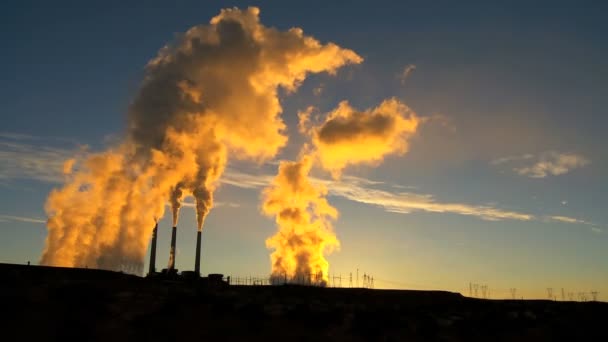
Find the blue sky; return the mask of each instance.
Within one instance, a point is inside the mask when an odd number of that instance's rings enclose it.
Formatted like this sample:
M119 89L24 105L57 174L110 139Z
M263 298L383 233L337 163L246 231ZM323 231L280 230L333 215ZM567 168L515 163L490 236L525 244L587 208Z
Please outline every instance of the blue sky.
M383 184L350 183L369 189L379 189L408 203L396 211L377 201L372 205L333 191L329 199L342 213L335 226L343 248L329 257L332 272L344 275L359 268L387 282L376 285L444 289L465 292L469 282L488 284L497 296L508 296L507 288L516 287L527 297L544 297L547 286L577 292L595 289L608 294L608 216L603 207L608 189L605 127L608 102L607 25L603 17L607 8L603 3L513 2L503 6L478 1L456 6L444 1L428 5L404 2L309 2L284 4L257 2L223 2L181 1L177 6L165 1L149 1L141 4L22 1L2 4L0 37L4 46L0 61L0 112L2 117L0 155L0 262L22 262L39 259L46 235L44 224L27 219L44 220L44 202L49 190L60 185L60 161L73 155L83 143L98 151L125 133L125 114L142 78L144 66L172 37L194 25L207 22L224 7L259 5L263 24L284 30L296 26L323 42L332 41L361 55L365 63L340 70L336 76L312 75L295 93L282 96L283 118L289 126L290 143L276 159L295 159L303 139L297 133L297 112L312 104L327 112L346 99L359 108L374 107L385 98L397 96L421 116L432 118L412 141L408 155L389 158L379 167L351 167L344 173ZM275 231L274 223L259 213L261 187L223 184L217 194L219 205L209 214L204 233L202 271L241 275L269 273L269 254L263 241ZM194 211L184 208L180 222L178 269L192 268ZM465 204L477 212L482 207L534 216L530 218L489 220L481 215L461 215L444 204ZM249 174L260 179L276 174L276 165L230 164L230 175ZM168 248L170 221L166 216L162 222L158 256L163 264ZM560 156L569 156L576 160L557 171ZM405 80L399 78L407 64L416 66ZM429 212L429 200L442 212ZM533 171L535 166L546 171L544 175ZM321 96L312 91L322 86ZM413 201L422 209L411 209Z

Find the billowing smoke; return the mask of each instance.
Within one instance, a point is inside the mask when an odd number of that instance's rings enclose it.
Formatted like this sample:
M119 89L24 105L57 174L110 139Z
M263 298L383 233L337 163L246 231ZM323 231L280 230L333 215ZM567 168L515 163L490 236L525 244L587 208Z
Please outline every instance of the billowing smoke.
M179 217L179 212L181 207L182 191L182 185L183 184L179 183L172 189L170 196L170 201L172 212L172 223L174 227L177 226L178 221Z
M305 155L297 162L284 161L280 163L278 174L271 184L264 192L263 212L268 215L275 216L279 231L266 241L267 247L275 249L271 256L272 276L277 282L286 279L292 282L305 283L311 282L318 283L327 280L327 272L329 265L323 255L340 246L331 224L331 219L337 219L338 211L327 202L326 197L327 191L321 186L312 184L309 176L313 160L310 156Z
M401 155L407 152L409 147L408 138L416 132L420 119L405 104L394 98L383 101L378 107L362 111L358 111L350 106L347 101L341 102L337 108L327 114L325 121L309 130L316 153L322 167L330 172L335 179L339 178L343 169L349 165L365 164L376 166L383 160L386 155L395 154ZM301 116L301 126L306 124L303 116Z
M296 28L283 31L263 26L259 20L259 9L252 7L246 10L224 9L206 25L195 26L165 47L147 64L143 83L129 109L127 135L121 144L104 152L93 154L79 160L65 185L52 191L47 200L48 234L41 262L48 265L96 267L141 272L145 252L154 224L154 217L163 217L166 203L170 202L175 225L182 196L192 195L196 198L197 226L200 231L206 216L213 205L213 193L229 157L262 161L273 157L286 143L285 126L279 115L282 110L277 93L279 86L293 92L310 72L335 72L337 68L349 63L360 63L361 57L332 43L323 44Z
M346 102L342 102L336 109L327 114L322 122L314 123L310 117L315 108L310 108L300 114L300 131L306 134L312 139L313 147L304 146L299 162L281 162L277 176L264 192L263 212L267 215L274 216L278 227L278 232L266 241L267 247L275 250L271 253L272 276L276 283L289 282L308 284L327 284L329 265L325 257L340 245L330 222L338 217L338 211L326 201L327 190L322 184L312 184L309 176L313 163L317 162L322 168L330 172L335 179L339 178L345 166L361 164L378 165L387 155L407 153L408 147L408 139L416 132L420 119L405 104L393 98L384 101L378 107L363 111L357 111Z

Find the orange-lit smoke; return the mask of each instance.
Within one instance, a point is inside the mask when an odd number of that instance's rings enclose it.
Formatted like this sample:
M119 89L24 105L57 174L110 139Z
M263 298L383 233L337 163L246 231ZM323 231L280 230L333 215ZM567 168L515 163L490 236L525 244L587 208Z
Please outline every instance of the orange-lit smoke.
M321 186L312 184L309 175L313 161L311 157L305 155L297 162L284 161L280 163L278 174L271 184L264 192L263 212L267 215L276 217L276 222L279 228L278 233L266 241L267 247L276 250L271 254L272 276L276 283L286 279L291 282L306 283L310 282L319 283L327 280L327 272L329 265L323 254L333 252L339 245L331 224L331 219L337 219L338 211L327 202L326 197L327 191Z
M300 114L300 131L312 139L313 148L304 147L299 162L281 162L277 176L264 192L263 212L267 215L275 217L278 228L278 233L266 240L267 247L275 250L271 255L272 276L275 282L291 282L309 284L327 284L329 264L325 257L340 245L330 222L338 217L338 211L326 201L327 190L321 185L312 183L309 176L313 163L317 162L322 168L330 172L335 179L339 178L344 168L350 165L366 164L377 166L388 154L405 154L408 149L408 139L416 132L420 119L405 104L393 98L384 101L378 107L364 111L357 111L344 100L337 108L326 115L323 121L315 123L310 117L315 108L310 108Z
M259 9L252 7L246 10L224 9L206 25L195 26L183 34L174 42L162 48L146 67L144 81L129 109L127 135L121 144L104 152L92 154L66 166L69 179L62 188L53 190L46 201L48 235L41 263L49 265L95 267L140 272L155 218L163 217L167 201L172 205L173 220L176 225L182 197L191 194L196 198L197 228L202 229L204 219L213 205L213 193L229 157L262 161L273 157L286 143L285 126L280 116L282 110L277 93L279 86L293 92L311 71L335 73L337 68L350 63L359 63L362 59L353 52L331 43L323 44L296 28L284 31L263 26L259 20Z

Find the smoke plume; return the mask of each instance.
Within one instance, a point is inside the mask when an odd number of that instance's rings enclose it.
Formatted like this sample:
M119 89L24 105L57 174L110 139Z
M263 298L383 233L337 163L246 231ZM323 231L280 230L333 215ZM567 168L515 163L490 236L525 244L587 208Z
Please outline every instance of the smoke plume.
M399 100L393 98L383 101L378 107L359 112L345 101L340 103L338 107L326 115L324 121L313 123L310 117L315 108L309 108L300 113L300 131L311 138L314 147L304 146L300 160L296 162L285 161L280 164L278 174L269 187L265 190L262 209L267 216L275 216L278 232L266 241L267 247L274 249L271 255L272 276L275 282L291 282L309 284L327 284L329 264L325 256L339 247L339 241L333 230L331 221L337 219L338 211L327 202L327 189L321 185L311 183L309 176L313 163L330 172L335 179L339 178L344 168L350 165L366 164L377 166L387 155L407 153L408 147L408 140L416 131L420 121L417 115Z
M213 205L213 193L229 158L263 161L274 156L286 144L285 125L280 117L282 110L277 93L279 86L293 93L309 72L333 72L345 64L361 62L361 58L351 50L343 49L333 43L323 44L296 28L283 31L263 26L259 19L259 9L251 7L246 10L225 9L208 24L192 27L174 42L162 48L146 67L143 82L129 109L127 133L121 144L104 152L89 155L78 160L65 185L52 191L46 202L48 236L41 263L49 265L94 267L141 272L144 255L154 226L153 218L164 216L165 202L171 205L175 225L182 197L191 194L196 198L197 228L201 229L206 216Z

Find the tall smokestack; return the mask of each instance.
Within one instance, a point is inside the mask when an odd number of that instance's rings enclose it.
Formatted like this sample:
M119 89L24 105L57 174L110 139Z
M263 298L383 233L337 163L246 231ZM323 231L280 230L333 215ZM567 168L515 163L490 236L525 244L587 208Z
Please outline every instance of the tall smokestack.
M200 275L200 262L201 242L201 231L199 230L197 230L197 239L196 246L195 265L195 273L196 275Z
M149 270L149 274L152 274L156 272L155 264L156 254L157 237L158 229L158 223L156 223L153 232L151 246L150 259Z
M173 271L175 268L176 245L176 231L177 227L173 225L172 232L171 242L170 253L170 258L169 260L168 271Z

